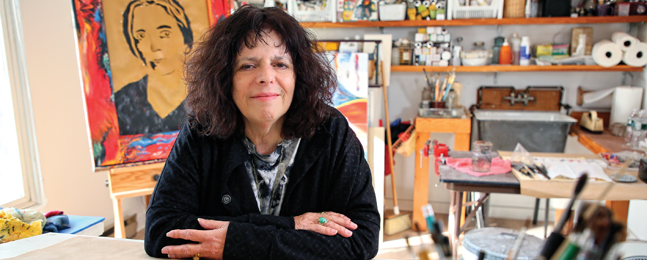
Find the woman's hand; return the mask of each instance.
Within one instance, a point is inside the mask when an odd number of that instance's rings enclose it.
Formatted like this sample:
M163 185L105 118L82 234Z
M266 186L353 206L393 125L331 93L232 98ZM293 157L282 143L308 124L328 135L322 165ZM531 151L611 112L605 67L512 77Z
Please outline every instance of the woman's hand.
M161 249L163 254L168 254L169 258L190 258L196 256L212 259L222 259L226 236L228 228L229 222L223 221L208 220L199 218L198 220L201 226L207 230L182 229L172 230L167 233L167 237L188 240L198 242L198 244L188 244L172 246L167 246Z
M342 237L350 237L353 233L349 230L354 230L357 228L357 224L353 223L349 218L342 214L331 212L322 212L320 213L306 213L295 217L295 229L300 230L307 230L322 234L324 235L333 236L339 233ZM324 217L326 221L324 224L320 224L320 218Z

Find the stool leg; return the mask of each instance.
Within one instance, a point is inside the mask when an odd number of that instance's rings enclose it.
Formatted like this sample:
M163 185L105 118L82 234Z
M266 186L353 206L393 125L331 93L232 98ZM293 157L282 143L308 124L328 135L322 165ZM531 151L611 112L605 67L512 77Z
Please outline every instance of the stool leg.
M538 198L536 198L536 200L534 210L533 219L532 224L535 225L537 224L538 216L539 207L540 203L540 199Z
M122 204L122 200L120 199L113 199L114 221L114 237L117 238L126 238L124 221L123 217Z
M548 198L546 198L545 201L545 210L544 227L544 239L548 238L547 237L547 234L548 230L547 230L549 218L549 214L550 210L549 203L550 199ZM537 200L539 200L538 198Z

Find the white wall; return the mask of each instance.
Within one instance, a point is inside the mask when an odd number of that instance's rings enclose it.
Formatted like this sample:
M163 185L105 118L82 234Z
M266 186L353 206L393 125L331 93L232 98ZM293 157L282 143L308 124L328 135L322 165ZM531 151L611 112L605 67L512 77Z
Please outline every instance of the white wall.
M43 180L45 203L39 211L64 210L67 214L101 216L106 217L106 227L113 224L113 211L108 189L105 185L108 173L92 171L92 159L84 109L82 86L78 69L75 31L70 0L54 0L42 1L20 0L26 51L26 58L33 105L34 117ZM622 80L622 73L617 72L498 73L498 84L524 88L528 85L562 85L566 88L565 102L574 105L577 85L590 90L618 86ZM508 36L514 31L530 36L532 43L549 42L555 33L560 32L555 38L557 42L567 42L570 38L570 29L579 25L530 25L526 26L492 26L448 27L454 37L461 36L465 39L462 45L468 48L475 40L484 41L489 49L499 27L503 36ZM415 118L419 94L425 81L421 73L397 73L392 73L392 82L388 92L391 118ZM396 155L396 165L398 198L402 209L412 209L414 159ZM520 195L492 201L492 215L522 218L530 217L532 206L526 202L535 200ZM360 28L356 29L315 30L320 38L335 39L368 33L392 33L394 38L407 37L412 39L416 28ZM476 102L476 90L481 85L493 85L494 73L459 73L456 80L464 85L460 102L468 106ZM430 177L430 200L438 212L446 211L449 196L443 185L439 185L436 176ZM645 226L635 228L631 223L638 223L638 216L645 216L647 205L646 201L632 201L630 211L630 228L637 234L647 234ZM137 214L139 225L143 228L145 207L143 199L133 198L124 201L124 215ZM609 37L613 30L627 31L628 24L601 24L584 26L594 27L594 41ZM452 146L454 136L442 134L434 137ZM641 73L637 84L644 86L645 73ZM644 25L640 30L643 41L646 34ZM387 205L389 205L391 196L387 188ZM390 180L385 184L390 188Z
M84 106L83 95L77 55L75 29L72 12L71 0L50 0L44 1L20 0L21 18L24 34L26 62L34 115L35 126L43 183L45 202L38 210L45 212L52 210L61 210L70 215L102 216L106 218L105 226L112 226L114 222L112 204L106 184L107 175L105 171L94 172ZM137 213L139 225L143 228L145 207L143 199L133 198L124 201L123 208L125 216Z
M563 102L571 105L576 110L587 110L576 107L577 86L581 86L585 90L597 90L620 86L623 80L623 72L511 72L507 73L484 73L458 73L455 80L463 84L463 90L460 100L467 107L476 103L477 89L483 85L513 86L519 89L523 89L530 85L539 86L563 86L565 90ZM470 50L474 41L484 41L487 49L492 49L493 39L498 35L509 37L513 32L517 32L522 36L529 36L532 44L543 43L570 43L572 27L590 27L594 29L593 38L594 42L604 39L609 39L614 31L629 31L630 25L622 23L601 24L531 25L475 26L446 27L454 39L459 36L463 38L462 47ZM420 101L420 94L425 83L423 72L391 72L391 84L388 90L390 120L400 119L405 120L415 118L417 114L417 105ZM490 216L497 217L524 219L531 217L535 199L520 195L509 195L497 194L492 196L490 203ZM413 198L413 185L415 161L413 156L406 158L398 154L395 157L396 186L399 206L403 210L412 210ZM320 39L341 39L357 35L381 33L392 34L394 40L403 37L412 40L417 28L410 27L386 28L312 29ZM449 202L449 193L434 174L430 173L429 200L435 211L447 213ZM647 210L647 203L643 201L632 201L630 211L630 230L642 228L638 233L647 234L647 228L639 227L637 219L640 213L644 216ZM572 153L591 153L574 139L569 138L566 150ZM449 145L453 149L453 134L433 134L432 137ZM645 86L645 73L634 73L633 86ZM633 26L632 31L642 35L644 41L647 34L646 25L639 28ZM387 207L392 207L391 189L387 187L385 203ZM386 185L390 188L390 178L386 179ZM632 80L629 76L626 84L631 84ZM543 201L540 216L543 216Z

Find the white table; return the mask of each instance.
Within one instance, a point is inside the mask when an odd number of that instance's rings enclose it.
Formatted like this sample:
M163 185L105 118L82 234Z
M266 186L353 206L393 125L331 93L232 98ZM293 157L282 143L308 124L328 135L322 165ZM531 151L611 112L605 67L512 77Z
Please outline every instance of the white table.
M47 257L38 257L38 259L140 259L153 259L145 254L143 240L123 239L82 235L77 235L57 233L49 233L22 239L2 244L0 244L0 259L21 258L30 259L34 259L34 253L39 253L47 255Z

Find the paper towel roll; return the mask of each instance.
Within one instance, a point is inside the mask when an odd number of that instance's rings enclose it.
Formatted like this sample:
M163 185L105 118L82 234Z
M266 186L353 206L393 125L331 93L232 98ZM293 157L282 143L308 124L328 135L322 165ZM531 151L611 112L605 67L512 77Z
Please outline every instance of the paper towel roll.
M587 92L582 94L581 102L578 106L585 108L608 109L612 107L613 95L615 88L610 88L612 89L607 89Z
M607 40L602 40L593 45L592 51L592 56L594 61L599 65L605 67L611 67L619 64L623 57L623 53L621 49L618 45L611 41Z
M626 65L640 67L647 65L647 43L637 43L637 44L625 51L622 60Z
M629 116L634 108L641 108L643 87L638 87L620 86L615 89L613 97L610 120L610 124L618 122L619 123L626 123Z
M614 32L612 35L612 41L616 43L624 51L628 50L630 48L640 42L639 41L638 39L626 33L622 32Z

